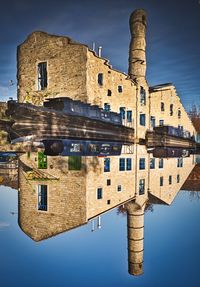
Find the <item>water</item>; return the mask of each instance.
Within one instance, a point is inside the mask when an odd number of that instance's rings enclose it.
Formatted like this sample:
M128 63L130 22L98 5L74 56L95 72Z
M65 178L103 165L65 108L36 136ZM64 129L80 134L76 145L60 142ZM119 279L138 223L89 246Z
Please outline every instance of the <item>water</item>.
M18 211L18 198L17 191L7 187L1 187L0 194L0 231L1 253L1 266L0 270L1 286L5 287L20 286L125 286L200 286L199 266L200 248L199 249L200 235L199 219L200 215L200 201L190 195L189 191L180 191L171 206L163 205L153 205L153 212L145 212L145 230L143 275L136 277L128 274L127 245L127 220L126 215L117 213L116 208L102 216L102 229L97 229L95 220L95 231L91 233L91 222L80 227L40 242L34 242L18 227L18 215L9 213Z

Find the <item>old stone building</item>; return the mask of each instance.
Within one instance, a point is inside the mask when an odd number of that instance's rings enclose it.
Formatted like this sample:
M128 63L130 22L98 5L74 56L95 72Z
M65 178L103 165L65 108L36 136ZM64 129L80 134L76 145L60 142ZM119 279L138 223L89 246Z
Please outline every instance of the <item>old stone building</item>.
M128 74L122 73L112 68L108 61L86 46L80 43L75 42L67 37L52 35L42 32L34 32L18 47L17 60L18 98L19 102L30 102L37 105L41 105L46 98L55 97L62 97L66 96L71 98L98 105L106 110L110 110L121 113L124 124L135 128L135 139L145 138L146 130L151 129L153 125L168 124L176 127L181 126L188 130L191 134L195 134L195 130L184 109L173 85L167 85L167 89L163 86L149 87L146 78L146 41L145 37L147 24L146 19L146 12L143 10L135 10L130 17L130 26L131 38L129 50L129 69Z

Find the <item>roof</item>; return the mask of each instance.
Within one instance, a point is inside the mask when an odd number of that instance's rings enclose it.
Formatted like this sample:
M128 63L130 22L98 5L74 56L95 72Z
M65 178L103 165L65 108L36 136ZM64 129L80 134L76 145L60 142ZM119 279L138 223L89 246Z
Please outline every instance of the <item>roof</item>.
M149 87L149 91L152 92L161 90L167 87L173 87L174 89L174 85L171 83L163 83L165 84L160 84L153 86Z

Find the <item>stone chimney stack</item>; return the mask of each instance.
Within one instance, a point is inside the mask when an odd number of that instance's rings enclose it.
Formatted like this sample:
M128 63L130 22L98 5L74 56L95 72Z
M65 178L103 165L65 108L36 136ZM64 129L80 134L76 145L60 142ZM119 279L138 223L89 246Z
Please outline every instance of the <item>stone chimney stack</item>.
M131 40L129 50L129 70L128 72L130 77L133 79L145 78L146 76L146 38L146 25L147 27L146 18L146 13L143 9L139 9L137 10L136 10L131 14L129 22L131 35Z
M129 202L126 206L127 212L127 216L128 238L128 256L129 274L137 276L143 274L143 265L144 243L144 207L141 207L137 205L137 204L133 202Z

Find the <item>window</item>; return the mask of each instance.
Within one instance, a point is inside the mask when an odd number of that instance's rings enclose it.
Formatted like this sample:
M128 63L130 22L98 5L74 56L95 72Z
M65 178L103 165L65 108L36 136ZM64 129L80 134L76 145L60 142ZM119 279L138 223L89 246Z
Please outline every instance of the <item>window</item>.
M120 107L120 113L121 119L125 119L125 107Z
M130 171L132 168L132 159L131 158L127 158L126 161L126 170Z
M118 92L121 93L123 92L123 88L120 84L118 87Z
M112 91L109 89L108 88L107 95L107 96L111 96L112 95Z
M125 171L125 158L120 158L119 161L119 170L121 171Z
M170 116L174 115L173 114L173 104L170 104Z
M108 206L111 202L111 200L107 200L107 201Z
M150 118L150 123L152 128L154 128L156 124L155 123L155 118L156 117L152 116Z
M47 211L47 185L38 185L38 210Z
M139 168L140 170L144 170L145 168L145 158L140 158L139 163Z
M129 110L127 112L127 122L132 122L132 112L133 111Z
M89 144L89 150L92 152L99 152L100 150L100 146L97 144Z
M182 110L178 109L178 117L180 120L181 116L181 111Z
M81 152L81 144L77 143L71 143L70 148L70 152Z
M177 167L183 167L183 158L178 158L177 161Z
M129 171L132 170L132 160L133 159L129 158L124 159L126 158L120 158L119 161L119 170L121 171L125 171L125 170Z
M163 181L164 183L163 177L162 175L160 178L160 186L163 186Z
M181 182L180 181L180 176L181 175L177 174L177 183Z
M108 112L109 110L110 112L111 106L110 108L110 104L106 103L104 103L104 110Z
M144 114L140 114L140 124L141 126L145 126L146 124L146 115Z
M111 184L111 179L107 179L107 186L110 186Z
M117 186L117 191L120 192L122 191L122 186L120 185Z
M145 193L145 179L140 179L139 182L139 195L141 195Z
M102 199L103 195L103 193L102 188L97 188L97 199Z
M42 62L38 64L38 88L39 92L41 90L45 90L47 87L47 62Z
M46 155L42 152L38 152L38 169L47 169L47 155Z
M150 169L155 169L155 158L151 158L150 161Z
M105 158L104 161L104 172L110 172L110 158Z
M144 88L142 87L140 87L140 104L142 105L146 105L146 92Z
M165 109L165 107L164 102L161 102L161 111L164 111Z
M164 164L164 162L163 158L160 158L159 161L159 168L163 168Z
M81 170L82 162L82 157L80 156L69 156L68 159L68 169L71 170L77 170L75 171Z
M103 73L99 73L98 76L98 83L101 87L103 84Z
M169 175L169 183L171 186L172 182L172 177L173 176Z
M159 122L159 126L164 126L164 120L160 120Z

